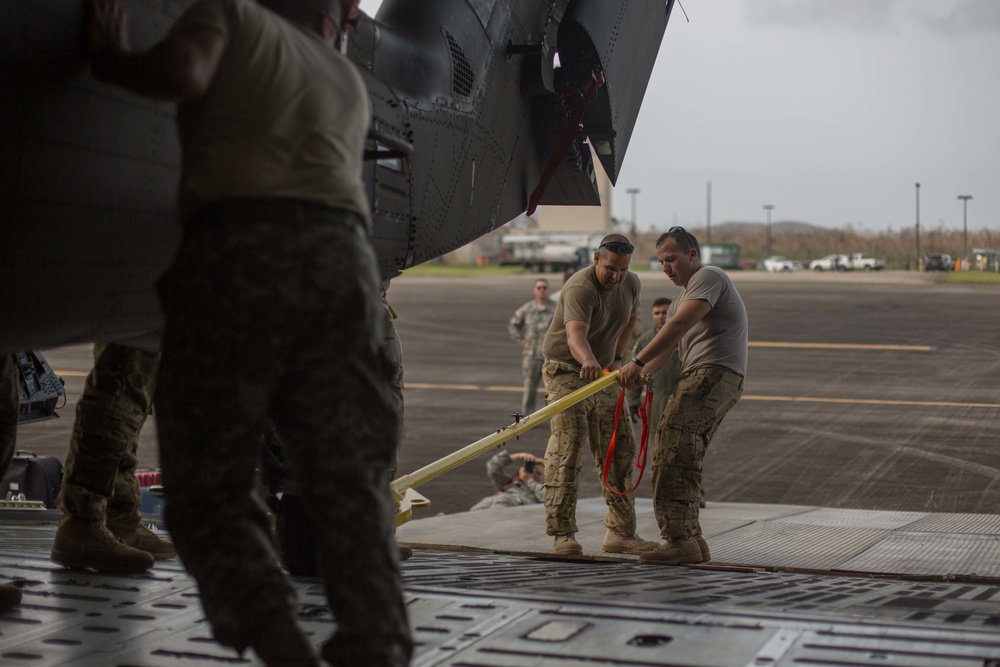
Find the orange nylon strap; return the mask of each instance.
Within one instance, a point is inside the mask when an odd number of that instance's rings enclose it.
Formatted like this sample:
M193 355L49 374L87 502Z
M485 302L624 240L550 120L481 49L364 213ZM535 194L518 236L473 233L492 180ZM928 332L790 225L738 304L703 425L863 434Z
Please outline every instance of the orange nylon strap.
M618 495L631 495L641 482L647 461L650 413L652 407L653 395L652 387L647 381L646 395L639 407L639 414L642 425L641 437L636 459L634 464L639 470L638 478L632 488L624 492L619 491L611 487L608 482L608 477L616 443L616 438L625 399L625 388L621 390L617 403L615 413L615 428L610 441L603 468L602 483L606 489Z

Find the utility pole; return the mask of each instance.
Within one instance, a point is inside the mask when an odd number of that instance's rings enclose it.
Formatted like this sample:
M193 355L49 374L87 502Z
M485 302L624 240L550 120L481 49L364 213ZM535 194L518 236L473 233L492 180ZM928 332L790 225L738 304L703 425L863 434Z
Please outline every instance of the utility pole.
M969 269L969 263L967 237L967 201L973 198L972 195L960 195L956 198L963 201L963 270L968 271Z
M767 204L762 206L766 210L767 216L767 249L766 256L770 257L772 253L771 215L771 211L776 207L772 204Z
M915 183L916 197L916 225L915 229L916 233L916 265L917 271L922 271L920 236L920 217L919 212L920 196L920 182Z
M706 217L706 243L711 244L711 182L708 180L707 185Z
M631 196L631 229L630 233L631 241L635 242L635 238L637 231L636 208L636 195L642 191L637 188L630 188L625 191Z

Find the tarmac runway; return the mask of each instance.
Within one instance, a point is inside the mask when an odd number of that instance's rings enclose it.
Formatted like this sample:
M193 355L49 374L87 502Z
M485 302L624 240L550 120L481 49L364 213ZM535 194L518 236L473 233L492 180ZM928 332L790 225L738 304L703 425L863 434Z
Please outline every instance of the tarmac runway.
M906 511L992 513L1000 506L1000 316L996 286L940 285L931 275L899 272L834 274L736 272L732 275L749 311L751 352L744 397L721 426L706 459L705 484L709 500ZM394 281L388 298L399 314L397 325L403 343L407 385L405 432L400 454L399 473L411 472L508 424L520 403L520 353L505 329L511 313L530 296L534 275L515 276L456 278L403 277ZM75 405L92 362L89 344L44 351L51 365L65 380L68 400L60 419L22 426L18 448L65 457ZM485 474L485 455L419 488L434 504L417 516L463 511L492 490ZM660 274L642 271L644 324L649 327L649 304L657 295L674 296L679 290ZM542 426L507 447L542 455L547 437ZM157 466L154 418L140 441L140 465ZM581 497L600 495L598 476L586 470ZM648 498L648 485L644 480L636 494ZM561 277L548 276L556 289Z

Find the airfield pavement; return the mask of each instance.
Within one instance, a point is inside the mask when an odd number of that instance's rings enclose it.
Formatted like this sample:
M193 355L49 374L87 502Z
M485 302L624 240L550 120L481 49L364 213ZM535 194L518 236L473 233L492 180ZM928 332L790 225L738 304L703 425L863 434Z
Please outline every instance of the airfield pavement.
M996 513L1000 507L1000 312L997 286L938 284L934 275L901 272L840 274L736 272L732 275L750 316L750 362L744 397L724 421L706 457L704 481L709 501L794 504L826 507L943 512ZM520 351L507 335L507 322L514 309L530 298L534 274L458 278L402 277L394 280L388 298L400 316L396 323L404 347L406 419L398 471L407 474L510 423L520 401ZM92 360L89 344L44 351L47 360L66 381L67 402L58 419L21 426L17 448L64 458L77 401ZM418 488L434 504L417 512L417 517L462 511L493 490L485 475L485 455ZM642 271L643 322L649 328L649 304L657 295L674 296L680 291L660 273ZM512 451L544 452L548 428L543 425L507 445ZM140 438L140 465L157 466L154 417ZM580 497L600 496L600 486L592 465L586 460ZM636 494L649 497L648 476ZM561 276L551 275L552 289L559 289Z

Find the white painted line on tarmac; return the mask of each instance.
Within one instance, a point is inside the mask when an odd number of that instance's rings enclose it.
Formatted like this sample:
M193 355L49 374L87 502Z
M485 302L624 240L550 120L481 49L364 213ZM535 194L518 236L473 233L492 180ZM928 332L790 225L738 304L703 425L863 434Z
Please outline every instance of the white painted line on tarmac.
M740 400L763 401L796 402L827 403L904 406L937 407L984 408L1000 408L1000 403L967 403L961 402L893 400L805 397L750 395L743 395Z
M974 403L935 401L921 401L819 397L771 396L765 395L744 395L740 400L761 401L792 402L825 403L929 407L982 408L1000 409L1000 403ZM418 389L505 392L522 392L524 387L485 385L465 385L405 382L405 389Z
M749 347L797 349L834 349L867 350L911 351L928 352L935 350L935 346L919 345L866 344L808 343L778 342L770 342L757 341L748 343Z

